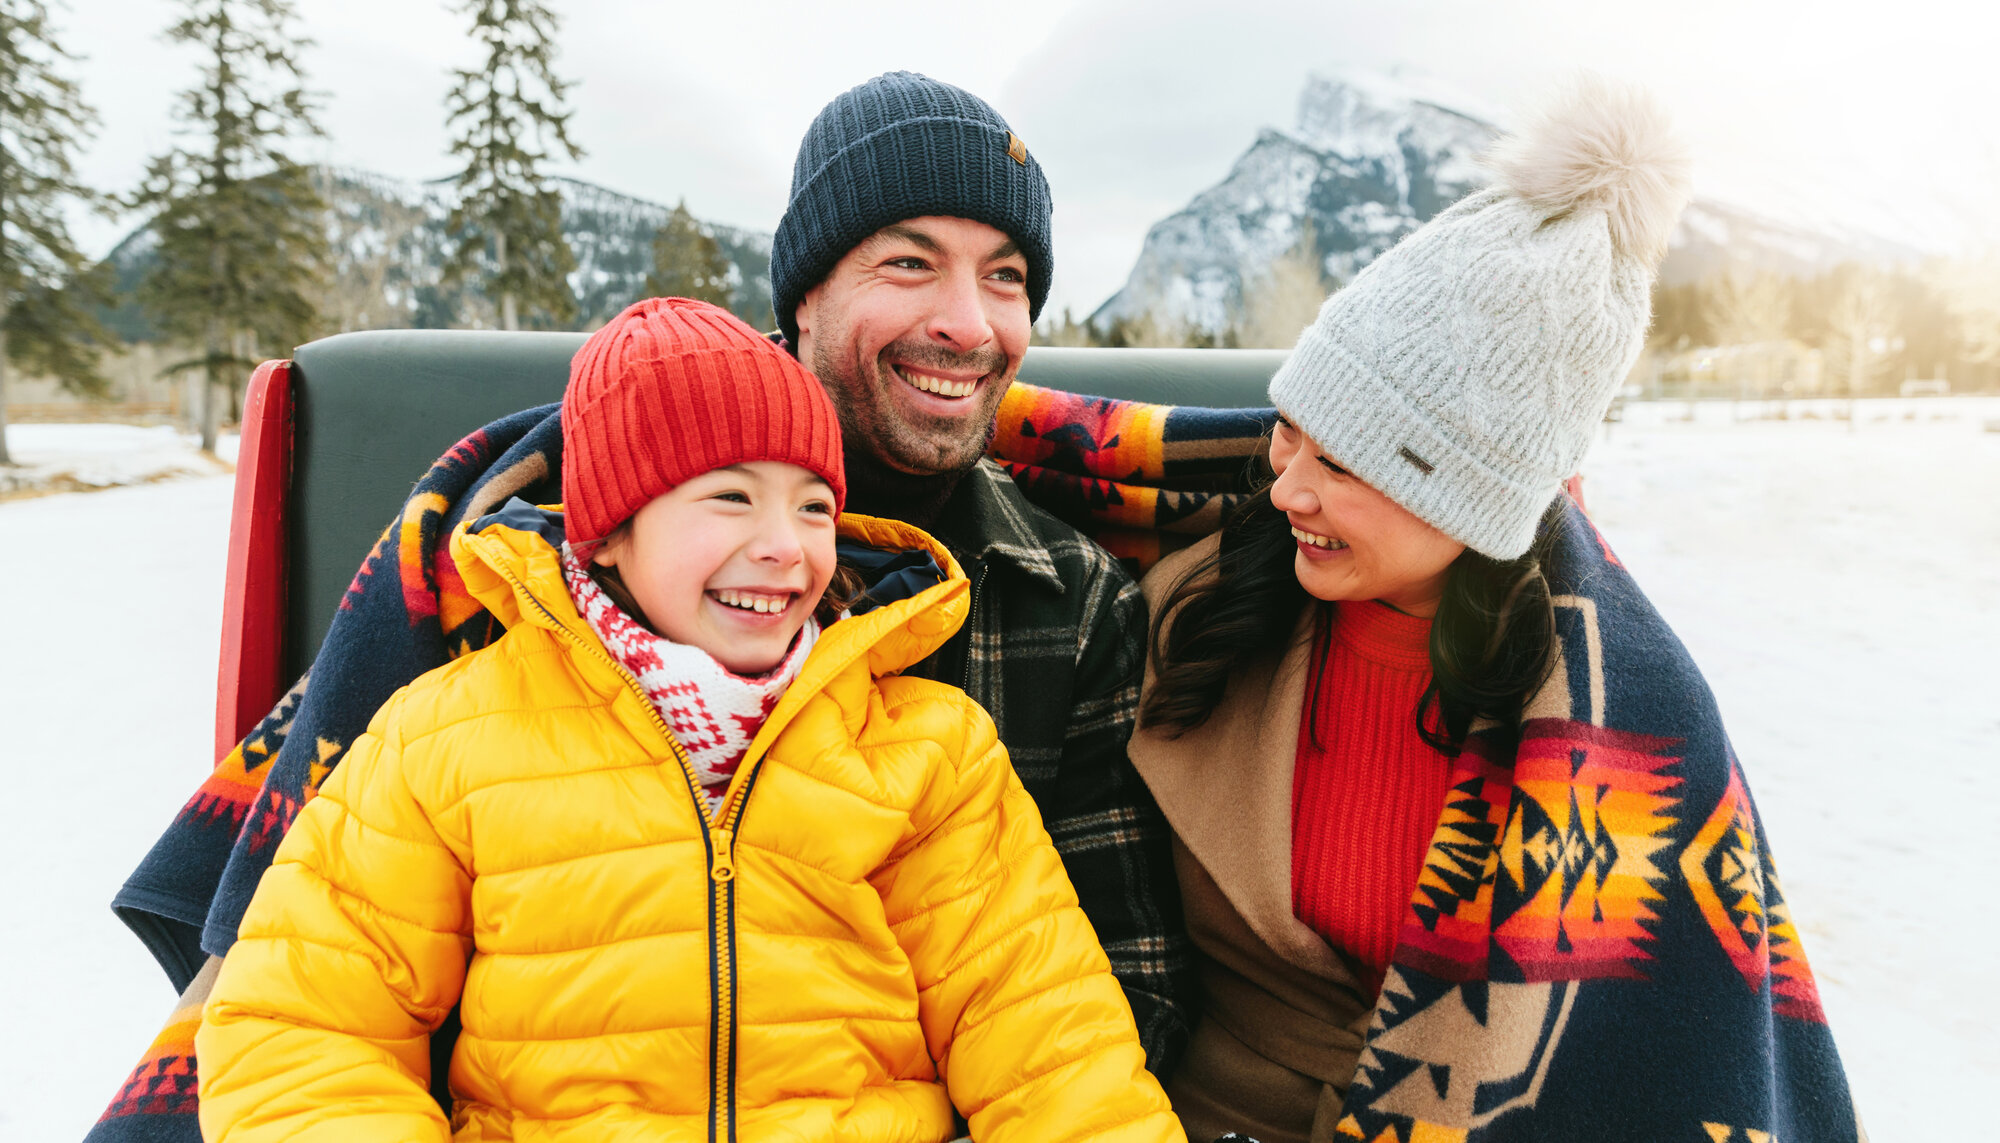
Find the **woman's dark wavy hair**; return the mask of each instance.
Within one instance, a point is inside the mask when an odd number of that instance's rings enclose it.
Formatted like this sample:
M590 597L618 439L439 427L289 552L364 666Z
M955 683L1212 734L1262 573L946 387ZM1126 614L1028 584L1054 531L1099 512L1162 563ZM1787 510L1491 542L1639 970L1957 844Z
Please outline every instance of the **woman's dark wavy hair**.
M1296 547L1286 516L1272 505L1269 482L1229 515L1217 552L1197 563L1174 584L1154 616L1149 646L1154 669L1153 686L1140 711L1141 726L1165 728L1174 738L1205 723L1222 700L1229 681L1258 657L1282 652L1292 638L1302 608L1314 606L1315 638L1308 709L1314 709L1334 609L1308 595L1294 573ZM1476 719L1493 719L1510 738L1517 731L1524 709L1552 671L1556 636L1550 593L1542 570L1554 544L1564 500L1559 495L1546 511L1531 550L1514 560L1495 560L1468 548L1450 565L1428 645L1432 679L1412 713L1423 740L1448 755L1457 755Z

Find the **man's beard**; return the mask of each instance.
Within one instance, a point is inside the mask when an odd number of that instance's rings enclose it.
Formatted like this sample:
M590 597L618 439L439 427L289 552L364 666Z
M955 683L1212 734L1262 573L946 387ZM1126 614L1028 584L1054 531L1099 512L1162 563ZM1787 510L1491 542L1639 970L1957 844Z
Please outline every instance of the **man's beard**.
M851 465L857 451L897 472L917 476L959 475L973 467L984 452L995 413L1012 377L1004 375L1006 356L994 348L958 354L921 339L906 339L887 346L870 362L839 356L835 346L816 346L811 369L826 387L838 412ZM989 375L977 397L979 408L953 419L913 414L900 406L892 388L909 384L885 363L891 360L923 370L957 373L976 372Z

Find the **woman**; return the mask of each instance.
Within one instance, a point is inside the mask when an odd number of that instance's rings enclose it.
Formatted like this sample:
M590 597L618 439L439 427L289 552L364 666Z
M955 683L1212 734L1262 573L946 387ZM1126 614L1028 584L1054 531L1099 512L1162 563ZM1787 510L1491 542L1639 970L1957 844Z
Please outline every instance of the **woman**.
M1844 1078L1742 777L1699 673L1592 528L1560 492L1643 341L1655 268L1686 195L1686 159L1644 96L1585 82L1496 154L1497 180L1414 233L1329 300L1272 383L1271 482L1217 536L1160 564L1143 583L1157 623L1132 757L1173 825L1184 904L1206 984L1206 1010L1168 1091L1193 1140L1237 1130L1267 1143L1331 1140L1856 1139Z

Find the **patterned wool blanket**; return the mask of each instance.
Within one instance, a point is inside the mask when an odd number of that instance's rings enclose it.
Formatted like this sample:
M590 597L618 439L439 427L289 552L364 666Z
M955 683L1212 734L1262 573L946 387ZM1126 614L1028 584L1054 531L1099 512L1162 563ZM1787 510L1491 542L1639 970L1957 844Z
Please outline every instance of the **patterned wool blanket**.
M1491 729L1477 733L1453 764L1448 795L1335 1131L1363 1141L1689 1140L1693 1143L1855 1143L1861 1128L1766 837L1709 689L1685 650L1578 505L1568 504L1546 566L1560 639L1554 675L1530 704L1516 744Z
M368 554L338 608L310 671L209 775L112 902L183 993L181 1005L104 1112L90 1140L199 1140L192 1038L210 980L197 978L208 959L233 945L238 922L282 835L380 705L414 677L497 638L501 628L467 593L448 554L448 538L458 522L483 515L515 495L536 503L558 501L561 436L556 404L506 416L464 438L430 468ZM1137 570L1216 527L1241 487L1245 466L1270 421L1270 411L1175 408L1087 398L1017 383L1001 406L991 450L1036 502L1102 540Z
M1450 802L1393 966L1340 1130L1365 1141L1687 1139L1692 1143L1855 1140L1857 1129L1836 1054L1756 816L1705 685L1673 637L1580 513L1571 513L1556 582L1565 650L1563 670L1511 760L1476 747L1459 758ZM465 592L445 548L452 527L513 497L556 501L561 435L555 405L506 417L468 436L432 467L360 567L307 677L216 767L113 902L183 992L183 1002L94 1128L90 1140L198 1140L192 1037L212 973L202 973L209 954L222 954L278 841L382 701L414 676L492 641L500 628ZM1174 408L1088 398L1017 385L1002 405L991 450L1032 499L1095 537L1138 569L1214 530L1237 497L1272 411ZM1741 1112L1704 1118L1693 1109L1720 1106Z

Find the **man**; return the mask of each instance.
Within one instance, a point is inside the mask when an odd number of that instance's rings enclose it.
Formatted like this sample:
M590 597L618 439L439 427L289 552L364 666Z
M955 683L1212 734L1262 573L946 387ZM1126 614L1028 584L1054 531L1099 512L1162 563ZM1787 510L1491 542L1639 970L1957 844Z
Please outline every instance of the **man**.
M973 577L971 614L957 637L913 672L960 685L992 713L1024 785L1033 797L1131 1005L1151 1069L1165 1074L1188 1039L1191 978L1165 822L1124 754L1135 715L1147 620L1135 584L1105 552L1029 502L983 453L999 401L1016 374L1050 282L1050 196L1039 166L990 106L961 90L909 73L889 73L841 95L816 118L800 148L790 201L774 242L771 279L781 337L824 382L844 424L850 509L906 520L935 532ZM262 772L266 784L231 850L174 845L172 830L121 893L116 906L186 987L177 1021L198 1007L275 842L265 835L286 827L299 799L269 787L292 753L308 754L315 786L351 737L305 733ZM93 1133L93 1139L194 1137L191 1068L170 1024ZM237 753L265 758L289 741L292 727L363 688L353 672L396 673L378 647L365 662L326 663L332 635L312 673ZM386 693L409 678L369 678ZM207 785L175 827L193 819Z
M1015 377L1051 282L1050 194L1039 165L991 106L959 89L910 73L890 73L843 94L820 113L800 146L790 201L774 239L771 288L782 335L825 385L842 419L851 510L913 522L941 538L974 580L971 615L954 640L915 672L961 686L993 714L1018 774L1035 801L1129 999L1153 1070L1169 1068L1188 1032L1187 961L1167 835L1157 809L1126 758L1144 652L1146 616L1135 586L1110 555L1030 502L983 452L999 402Z

